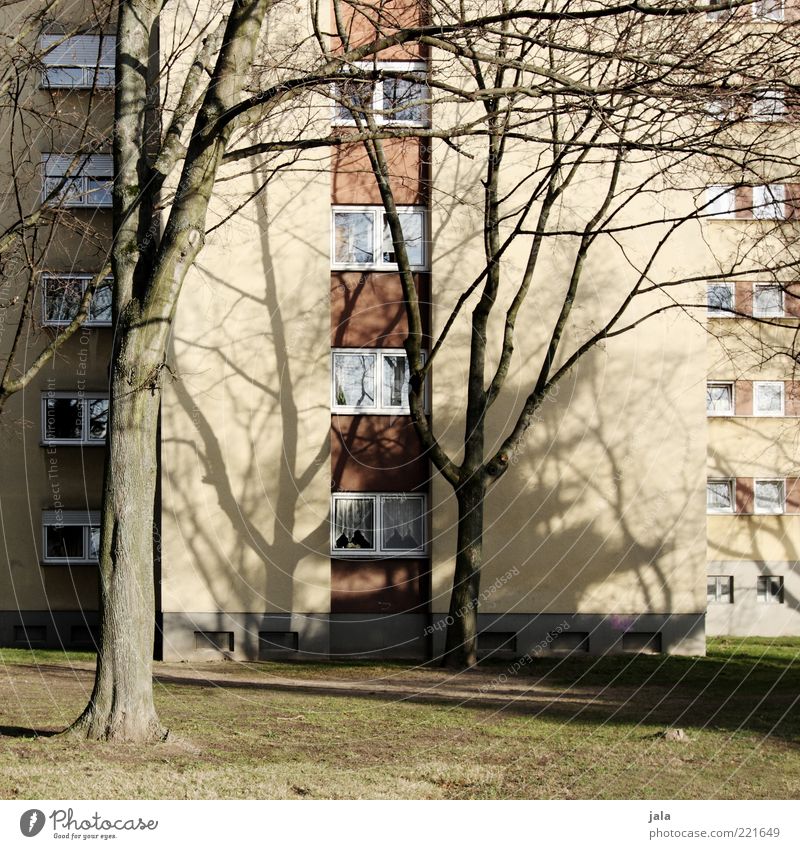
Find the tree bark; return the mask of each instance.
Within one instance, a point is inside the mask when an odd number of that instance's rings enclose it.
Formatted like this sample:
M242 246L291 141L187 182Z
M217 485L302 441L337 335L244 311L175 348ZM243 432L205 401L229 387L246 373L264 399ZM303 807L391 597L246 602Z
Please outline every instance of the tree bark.
M458 514L457 549L453 590L451 597L443 665L454 668L467 668L477 663L477 632L480 574L482 563L482 546L484 507L484 486L480 479L473 479L456 491Z
M159 377L162 362L152 359L153 337L163 335L151 327L123 321L112 372L109 434L104 485L104 507L100 557L101 633L94 690L88 705L72 728L91 739L144 742L163 740L167 733L158 720L153 700L152 671L154 628L153 522L157 469L157 423L160 400Z

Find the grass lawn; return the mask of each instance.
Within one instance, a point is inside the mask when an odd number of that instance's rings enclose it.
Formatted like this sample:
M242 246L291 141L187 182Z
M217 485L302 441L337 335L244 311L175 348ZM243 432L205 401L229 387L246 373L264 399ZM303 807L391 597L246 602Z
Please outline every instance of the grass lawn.
M173 733L166 743L142 747L81 742L51 734L75 718L86 702L93 678L93 655L0 649L3 700L0 706L0 798L797 798L800 794L800 639L710 639L707 658L629 656L601 658L537 659L513 672L505 662L454 675L439 669L400 664L351 663L309 664L260 663L156 664L156 699L160 717ZM658 734L671 726L685 729L688 741L667 741Z

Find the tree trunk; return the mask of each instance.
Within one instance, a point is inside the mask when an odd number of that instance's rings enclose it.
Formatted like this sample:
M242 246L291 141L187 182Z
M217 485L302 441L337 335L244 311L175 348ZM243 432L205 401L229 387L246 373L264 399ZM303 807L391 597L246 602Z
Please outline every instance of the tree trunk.
M453 590L451 598L443 664L448 667L463 668L475 665L477 661L477 639L478 601L482 560L482 544L484 501L485 491L481 480L472 480L457 490L458 516L457 549Z
M153 522L157 472L157 428L160 397L159 378L163 360L157 356L159 332L123 319L128 328L119 332L120 343L113 360L111 395L100 554L101 632L95 686L88 706L71 728L91 739L144 742L163 740L167 733L160 723L154 707L152 685L152 659L154 636Z

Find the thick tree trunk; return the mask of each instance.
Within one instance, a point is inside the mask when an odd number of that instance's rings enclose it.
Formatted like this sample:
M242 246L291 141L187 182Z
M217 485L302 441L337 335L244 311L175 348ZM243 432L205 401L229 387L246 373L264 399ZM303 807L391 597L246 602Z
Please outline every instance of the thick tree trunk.
M477 632L480 573L482 562L482 541L485 488L480 480L473 480L457 490L458 516L457 547L453 592L451 597L443 665L455 668L466 668L477 663Z
M108 448L104 486L104 505L100 560L102 623L95 684L89 704L71 729L93 739L145 742L164 739L167 733L158 720L153 701L152 662L154 631L153 524L157 469L157 424L160 397L159 380L162 360L154 356L154 329L128 325L113 361Z

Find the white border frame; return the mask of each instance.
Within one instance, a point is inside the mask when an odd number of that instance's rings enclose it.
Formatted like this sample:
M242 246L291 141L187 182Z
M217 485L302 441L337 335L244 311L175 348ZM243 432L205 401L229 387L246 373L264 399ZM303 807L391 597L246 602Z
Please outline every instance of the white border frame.
M754 478L753 483L753 514L762 515L784 515L786 512L786 504L787 490L785 478L772 477L766 478ZM759 509L758 504L757 491L758 485L765 483L781 483L782 495L781 509L777 511L771 510Z
M715 599L709 599L707 591L707 604L734 604L734 591L735 583L733 575L727 575L707 574L707 582L713 578L715 581ZM728 601L721 600L719 592L719 585L722 580L727 581L729 588Z
M752 286L752 313L753 317L762 318L782 318L786 317L785 300L785 293L783 287L779 284L759 282L754 282ZM780 292L781 308L780 314L774 314L756 311L756 290L759 288L769 288L776 289Z
M428 541L429 537L427 495L423 493L389 492L336 492L331 494L329 525L330 529L330 556L337 559L378 559L423 558L428 556ZM418 500L421 505L421 510L423 541L420 548L409 550L384 549L382 545L383 528L382 523L382 511L384 499L399 499L397 498ZM375 546L370 549L340 549L335 547L335 531L334 514L336 501L372 499L375 522L374 528Z
M96 276L90 273L60 273L49 271L40 274L42 313L42 325L50 327L67 327L73 319L55 320L47 318L47 280L73 280L80 281L82 285L81 298L84 293L89 282ZM107 321L91 319L88 315L81 326L88 327L111 327L113 323L111 319ZM105 276L95 291L95 295L100 288L113 287L113 276Z
M99 561L85 556L81 558L55 558L47 556L47 536L46 529L50 527L79 526L83 528L83 549L84 555L88 555L90 542L89 534L92 527L100 527L101 511L42 511L41 538L42 548L40 562L44 565L97 565Z
M725 380L708 380L706 383L707 392L711 386L730 386L731 390L731 407L730 411L716 411L710 410L706 406L706 415L709 417L731 417L735 415L736 404L735 391L735 381Z
M349 270L398 271L398 263L383 263L383 217L385 210L382 204L368 205L345 205L337 204L331 206L330 229L330 270ZM336 213L372 213L375 217L373 233L373 261L366 263L342 263L335 261L336 239L335 217ZM425 271L429 269L430 255L429 216L427 208L422 205L406 205L396 207L398 214L409 214L416 213L422 215L422 264L409 266L412 271Z
M706 282L706 314L708 318L735 318L736 302L736 287L734 283L726 281L721 281L717 282ZM731 310L718 310L708 306L709 298L709 291L712 287L721 288L727 288L731 294Z
M753 416L758 417L779 418L785 416L785 405L786 393L784 381L768 380L752 381L753 391L753 398L752 402L753 408ZM775 385L781 387L781 406L780 411L774 412L769 411L765 412L759 410L757 406L758 392L758 387L762 385Z
M383 396L382 366L384 357L401 355L407 360L407 353L404 348L356 348L339 347L331 348L330 369L330 408L332 414L341 415L357 415L410 416L410 407L407 403L401 406L388 406L383 404ZM375 389L376 403L374 407L361 407L336 404L335 396L335 355L371 355L376 356L375 377ZM428 412L428 394L429 379L425 380L423 402L426 412ZM422 358L424 363L426 357L424 352Z
M736 511L736 478L729 478L716 477L707 479L707 487L706 510L708 515L734 515ZM708 486L713 483L726 483L729 489L731 505L730 509L714 509L709 506L708 501Z
M88 434L90 424L88 407L91 402L102 400L109 400L109 394L104 392L56 391L44 391L41 398L41 444L47 446L65 446L104 447L107 442L107 435L102 440L96 439L89 439ZM54 399L70 399L80 401L84 407L82 418L82 435L80 439L66 439L60 438L52 439L47 437L47 402Z

